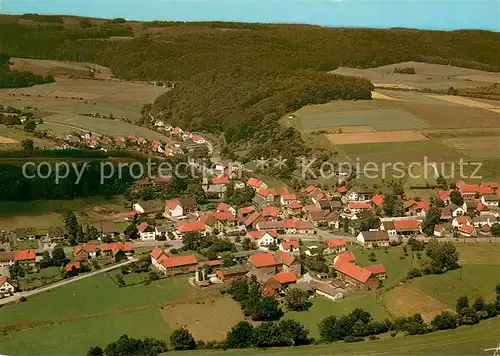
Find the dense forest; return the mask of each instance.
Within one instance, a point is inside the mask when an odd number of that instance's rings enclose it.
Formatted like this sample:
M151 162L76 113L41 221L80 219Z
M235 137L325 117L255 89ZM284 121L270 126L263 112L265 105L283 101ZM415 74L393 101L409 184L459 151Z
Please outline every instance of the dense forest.
M101 162L96 161L88 164L86 169L82 171L81 164L77 164L77 169L82 175L79 180L75 169L70 169L68 177L57 183L54 168L49 172L47 166L41 166L38 173L34 166L28 166L24 176L22 167L14 165L0 164L0 195L4 201L21 201L51 199L73 199L78 197L95 196L110 196L122 194L129 188L133 181L127 170L123 170L121 180L117 175L109 179L104 181L104 184L100 184L101 174ZM61 171L62 175L66 171Z
M9 69L10 57L9 55L0 52L0 88L11 88L30 87L37 84L41 84L50 83L55 81L53 76L49 75L45 76L33 74L33 73L25 71L12 71Z
M246 141L251 143L250 156L284 153L291 155L303 153L305 149L298 133L280 128L276 122L281 115L311 103L320 103L335 99L370 99L371 83L358 78L333 76L325 73L340 66L363 68L372 67L410 60L453 65L491 71L500 71L500 34L486 31L426 31L406 29L377 30L373 29L338 29L304 25L252 24L212 22L189 23L171 22L130 23L120 19L97 22L80 20L80 26L68 26L57 22L55 17L42 23L22 24L11 18L0 23L0 41L5 52L12 56L94 62L111 68L115 76L126 79L160 80L178 82L176 88L157 99L154 109L173 123L188 129L200 129L216 132L225 131L227 143ZM135 39L115 41L107 38L114 36L131 36Z

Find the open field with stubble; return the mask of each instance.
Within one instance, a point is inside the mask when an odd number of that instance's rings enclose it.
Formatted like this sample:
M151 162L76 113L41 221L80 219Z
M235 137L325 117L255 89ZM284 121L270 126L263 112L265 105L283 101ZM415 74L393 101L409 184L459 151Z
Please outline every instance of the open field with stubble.
M461 327L457 329L437 332L425 335L405 337L401 334L393 338L383 335L380 340L366 341L359 343L340 343L298 347L271 348L263 349L224 350L208 350L173 352L167 353L179 356L220 355L231 356L250 355L282 356L295 355L299 356L320 355L424 355L478 355L487 354L483 350L487 348L495 348L500 337L498 325L500 321L498 318L483 321L478 325Z

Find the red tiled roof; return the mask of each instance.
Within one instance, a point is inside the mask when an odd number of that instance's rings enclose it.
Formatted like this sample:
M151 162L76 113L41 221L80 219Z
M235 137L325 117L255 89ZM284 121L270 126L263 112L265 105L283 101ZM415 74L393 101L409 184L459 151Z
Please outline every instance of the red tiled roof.
M456 219L459 224L468 224L468 225L472 224L472 221L470 217L468 216L460 216L456 218Z
M379 194L375 195L374 195L371 200L373 204L377 205L375 206L380 206L382 205L384 200L384 196Z
M297 230L301 230L314 229L314 227L313 223L308 221L299 220L295 222L295 227Z
M223 203L221 203L217 206L216 210L221 212L224 211L228 211L230 209L230 205L222 202Z
M199 135L196 134L191 137L193 141L197 141L203 138Z
M336 239L332 240L328 240L327 243L328 247L333 247L346 246L346 241L342 239Z
M487 206L486 206L480 202L477 204L476 211L480 212L483 211L487 211L489 210Z
M14 259L16 261L36 260L36 254L35 250L29 249L25 249L21 250L17 250Z
M187 222L176 227L177 231L182 232L188 232L201 231L205 230L205 225L204 223L200 221L195 221L197 222Z
M283 241L282 240L281 245L283 249L287 250L291 248L296 249L294 248L299 248L299 242L296 240L292 240L288 241Z
M441 225L435 225L434 227L434 231L439 232L443 230L443 226Z
M275 258L277 263L282 263L288 266L292 265L295 260L295 258L284 251L278 250L275 254Z
M416 220L413 219L409 220L397 220L393 221L394 225L396 231L409 230L418 230L420 227L420 223Z
M312 185L308 186L308 187L301 189L308 194L316 190L317 188L318 190L318 188Z
M213 185L214 184L229 184L229 178L224 176L220 177L213 177L211 180Z
M406 200L403 204L403 208L405 209L408 209L409 208L417 203L414 199L412 199L407 201Z
M252 225L257 219L261 217L261 216L258 212L254 212L251 214L245 219L244 224L247 226Z
M363 202L349 202L348 205L348 209L371 209L370 204Z
M291 203L288 206L288 208L293 209L300 209L302 208L302 204L300 204L300 203L296 201Z
M164 250L159 247L156 247L151 251L150 256L153 258L157 260L163 255L165 254Z
M493 190L491 186L486 183L481 183L479 187L479 194L483 195L487 194L491 194Z
M291 193L293 194L287 194L282 196L282 197L284 201L295 200L297 199L295 194Z
M421 200L423 201L416 202L416 208L419 209L425 210L429 210L430 206L430 201L428 200Z
M9 281L7 276L1 276L0 279L0 287L4 284Z
M196 256L192 255L189 255L185 256L177 256L173 257L167 256L163 258L161 262L164 267L167 268L178 267L182 266L193 265L198 263Z
M465 183L463 180L458 180L460 181L456 182L455 186L460 189Z
M80 253L81 251L85 251L88 253L93 253L97 252L97 248L96 245L90 244L87 244L83 245L78 245L73 248L73 253L76 254Z
M215 218L220 221L231 221L235 220L235 216L229 211L222 211L215 214Z
M101 250L104 251L123 250L121 251L127 252L132 251L132 246L130 242L115 242L113 243L106 243L101 246Z
M347 252L343 252L337 255L338 259L336 260L342 260L350 262L354 262L356 259L354 255L351 251L345 251Z
M259 188L263 183L260 179L253 177L252 177L247 181L247 185L255 188Z
M296 276L294 272L278 272L273 278L282 284L289 283L295 283L297 280Z
M247 214L254 212L254 210L255 210L253 206L246 206L248 207L243 207L238 210L238 214L240 217Z
M474 230L474 226L468 225L463 225L463 226L459 228L459 231L469 234L472 234Z
M286 228L295 228L296 226L296 221L293 219L284 219L283 222L283 227Z
M478 186L474 184L465 184L460 187L461 194L462 193L476 193L478 190Z
M167 207L170 209L174 209L176 206L180 205L180 201L178 199L174 199L172 200L168 200L165 202Z
M382 264L378 264L374 265L367 266L364 268L373 274L376 275L376 274L385 273L387 272L384 265Z
M280 213L280 209L273 207L269 206L265 206L262 210L262 216L267 217L276 217Z
M362 267L358 266L353 263L343 260L339 260L334 264L334 268L341 273L346 275L362 283L365 284L372 275L370 271Z
M140 232L143 232L147 230L150 226L145 220L144 222L143 222L137 226L137 230Z
M272 230L268 231L249 231L247 234L254 239L258 240L259 239L263 237L264 235L268 234L273 237L276 238L278 235L276 231Z
M81 269L80 268L80 262L76 261L74 261L69 263L65 266L65 270L68 272L71 272L73 269L73 267L77 270Z
M277 264L275 259L273 255L270 253L258 253L251 255L249 258L249 262L253 264L256 267L262 267L273 266Z
M438 192L438 198L443 201L448 200L450 196L450 195L449 191L443 190L442 190Z
M256 193L256 194L261 196L264 197L268 197L270 195L274 196L275 194L274 190L272 189L258 189Z
M344 186L337 188L337 192L341 193L345 193L347 192L347 188Z

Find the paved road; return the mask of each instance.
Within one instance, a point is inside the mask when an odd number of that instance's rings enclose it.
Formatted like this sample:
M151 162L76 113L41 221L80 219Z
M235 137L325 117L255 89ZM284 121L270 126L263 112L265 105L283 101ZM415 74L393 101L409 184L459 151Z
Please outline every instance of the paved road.
M119 268L125 265L131 264L132 262L136 261L136 258L132 257L126 261L117 264L97 271L63 280L59 282L54 283L47 286L35 289L36 290L21 292L17 293L11 297L0 299L0 305L1 305L16 301L22 297L27 297L60 287L61 286L68 284L109 271L115 269Z

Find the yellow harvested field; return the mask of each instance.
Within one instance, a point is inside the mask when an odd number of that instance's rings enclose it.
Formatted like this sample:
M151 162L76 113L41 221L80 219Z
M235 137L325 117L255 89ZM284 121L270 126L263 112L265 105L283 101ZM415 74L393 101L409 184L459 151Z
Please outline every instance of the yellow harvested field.
M373 99L391 100L397 101L401 101L403 100L392 97L389 96L381 93L379 92L373 91L371 92L372 98Z
M500 114L500 108L496 108L498 109L490 109L488 110L499 114Z
M171 330L173 330L181 327L185 327L191 332L195 339L207 341L214 340L223 340L226 336L231 327L244 320L244 316L238 303L229 297L215 297L199 303L191 303L167 306L162 309L162 315L167 322Z
M351 144L374 143L397 142L422 141L428 140L427 137L419 133L411 131L381 131L379 132L349 133L335 134L326 134L327 138L334 144L339 145Z
M384 303L390 314L395 317L406 316L410 316L416 313L420 313L425 322L429 322L439 313L444 310L450 311L447 306L424 292L414 285L410 284L395 288L384 294Z
M20 142L16 140L11 138L0 136L0 144L16 144Z
M463 97L450 95L428 95L426 96L430 97L450 102L466 106L471 107L486 109L500 109L500 107L482 102Z

